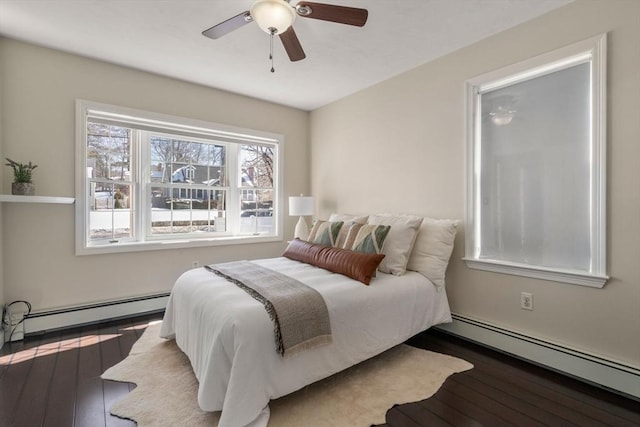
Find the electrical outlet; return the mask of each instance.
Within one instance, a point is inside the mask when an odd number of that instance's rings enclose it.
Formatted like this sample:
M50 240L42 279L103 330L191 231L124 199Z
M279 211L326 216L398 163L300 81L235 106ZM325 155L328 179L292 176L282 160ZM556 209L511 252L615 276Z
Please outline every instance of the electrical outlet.
M192 268L198 268L200 266L199 261L195 260L197 261L192 261Z
M533 298L533 294L531 293L525 292L521 292L521 308L527 310L532 310L534 309Z

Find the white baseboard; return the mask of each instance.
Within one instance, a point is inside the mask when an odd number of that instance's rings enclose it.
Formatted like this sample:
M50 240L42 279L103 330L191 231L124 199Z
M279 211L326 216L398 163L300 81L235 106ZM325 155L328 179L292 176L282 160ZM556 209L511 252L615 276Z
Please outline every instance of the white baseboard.
M640 399L640 372L638 368L532 337L484 322L459 315L453 313L453 323L436 326L438 329L492 348L563 373L576 378L623 394L635 399Z
M107 320L161 311L165 308L168 300L169 293L160 294L81 306L71 307L63 309L35 312L26 317L24 324L24 331L25 335L35 334L77 326L99 322Z

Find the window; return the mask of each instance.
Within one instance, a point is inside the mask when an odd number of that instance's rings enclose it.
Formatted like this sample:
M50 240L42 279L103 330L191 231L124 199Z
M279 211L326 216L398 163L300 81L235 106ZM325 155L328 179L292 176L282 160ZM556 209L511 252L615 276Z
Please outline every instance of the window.
M468 117L467 204L466 262L468 267L549 280L598 287L602 287L608 278L605 273L605 101L605 51L606 39L604 35L471 80L467 84Z
M77 230L76 253L85 254L249 242L282 240L279 151L283 142L282 136L124 108L78 100L77 105Z

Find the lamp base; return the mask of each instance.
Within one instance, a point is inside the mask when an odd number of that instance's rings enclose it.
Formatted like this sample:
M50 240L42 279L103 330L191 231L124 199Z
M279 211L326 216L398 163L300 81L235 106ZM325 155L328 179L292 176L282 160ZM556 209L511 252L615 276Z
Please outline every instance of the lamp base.
M309 236L309 229L307 224L303 217L304 216L300 216L295 228L294 234L294 238L298 238L302 240L307 240Z

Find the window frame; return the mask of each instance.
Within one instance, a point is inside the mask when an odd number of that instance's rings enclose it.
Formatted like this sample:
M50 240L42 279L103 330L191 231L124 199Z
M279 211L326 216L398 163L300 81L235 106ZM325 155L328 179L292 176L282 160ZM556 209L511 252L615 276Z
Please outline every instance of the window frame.
M76 99L76 143L75 176L76 183L75 234L76 255L85 255L199 247L274 242L283 241L283 225L284 217L283 204L284 136L280 134L243 128L200 120L181 117L96 102L80 99ZM150 159L143 141L133 137L131 143L138 148L132 148L132 157L131 164L133 185L138 196L134 198L132 207L135 211L133 223L134 240L124 241L113 244L92 244L89 240L89 180L86 175L87 165L87 120L91 117L100 117L99 121L108 123L111 119L118 126L128 125L140 130L224 143L233 151L239 152L242 145L268 145L274 147L276 156L273 190L273 221L274 232L267 234L233 234L234 230L229 229L223 233L196 238L188 233L170 238L151 236L147 233L150 212L146 205L151 186L147 181L145 173ZM236 158L229 158L228 187L227 215L237 215L239 220L239 208L233 207L236 199L231 199L232 194L237 197L241 190L235 183L236 179L231 174L237 172Z
M597 36L471 79L466 82L466 174L466 212L465 255L463 259L469 268L565 283L601 288L609 278L606 274L606 71L606 33ZM564 69L585 62L590 63L591 79L591 138L590 145L591 167L590 171L591 265L589 271L552 268L545 266L517 263L496 259L480 258L480 232L479 209L481 197L480 175L481 143L481 117L480 94L499 89Z

